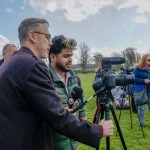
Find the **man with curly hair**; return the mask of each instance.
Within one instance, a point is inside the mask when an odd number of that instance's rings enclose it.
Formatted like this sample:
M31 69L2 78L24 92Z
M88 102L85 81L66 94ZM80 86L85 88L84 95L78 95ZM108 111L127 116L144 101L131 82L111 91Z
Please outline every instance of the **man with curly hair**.
M72 89L76 86L81 86L81 82L80 79L75 73L72 69L72 62L73 50L75 50L77 44L75 40L74 39L66 38L65 36L61 35L57 36L55 36L52 40L53 45L52 45L50 50L49 53L49 63L50 61L49 68L50 74L53 81L54 86L56 89L61 99L63 106L69 111L71 111L71 109L69 109L69 104L68 102L71 97L71 93ZM58 133L55 131L53 131L54 144L55 150L77 150L78 144L78 142L71 139ZM76 117L81 119L86 120L86 114L85 107L82 108L74 114ZM77 106L79 103L83 101L83 96L81 96L81 98L77 100L76 100L74 104Z

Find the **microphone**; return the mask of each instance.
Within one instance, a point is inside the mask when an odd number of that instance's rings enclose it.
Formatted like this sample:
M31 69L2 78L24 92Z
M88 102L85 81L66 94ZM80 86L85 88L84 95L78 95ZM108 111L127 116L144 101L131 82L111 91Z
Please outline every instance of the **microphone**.
M102 58L102 63L105 64L106 63L107 64L108 63L112 65L115 65L125 63L125 58L123 57L106 57Z
M72 108L74 103L76 100L81 98L83 93L83 89L81 87L77 86L76 86L72 89L71 94L71 96L68 101L69 108Z

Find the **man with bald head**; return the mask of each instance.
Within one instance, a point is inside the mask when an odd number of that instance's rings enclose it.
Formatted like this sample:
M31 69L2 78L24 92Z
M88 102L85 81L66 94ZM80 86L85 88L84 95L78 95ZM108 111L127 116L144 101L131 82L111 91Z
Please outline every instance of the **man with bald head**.
M0 60L0 64L1 66L3 62L7 61L14 52L18 50L17 46L13 44L5 44L2 50L2 53L3 59Z

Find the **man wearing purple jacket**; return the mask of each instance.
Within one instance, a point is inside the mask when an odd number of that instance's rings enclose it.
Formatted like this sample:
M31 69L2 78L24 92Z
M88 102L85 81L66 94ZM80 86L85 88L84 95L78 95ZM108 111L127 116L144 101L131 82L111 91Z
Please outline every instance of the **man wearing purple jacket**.
M53 150L53 140L51 134L51 129L54 128L58 132L73 139L93 147L98 147L101 137L111 136L113 133L113 124L111 120L106 121L102 120L99 125L95 124L85 121L77 119L72 115L65 109L63 107L61 101L54 88L46 65L42 59L48 57L48 52L52 44L50 40L51 36L48 30L48 23L46 20L37 18L29 18L22 21L18 29L20 43L21 47L19 51L14 52L10 59L0 67L0 150Z

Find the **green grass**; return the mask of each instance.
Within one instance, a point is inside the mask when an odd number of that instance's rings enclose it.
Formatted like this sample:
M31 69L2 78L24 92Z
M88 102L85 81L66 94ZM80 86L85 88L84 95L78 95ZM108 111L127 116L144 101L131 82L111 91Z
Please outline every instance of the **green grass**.
M121 117L119 123L125 142L128 150L150 150L150 115L148 111L148 109L146 106L145 123L145 127L143 128L145 136L145 138L143 138L142 132L140 127L138 125L138 119L137 114L133 113L130 115L130 109L125 109L127 110L122 109L121 112ZM94 73L90 73L88 74L79 74L79 75L81 79L85 97L85 99L87 99L94 94L94 91L92 87L93 82L95 75ZM116 136L116 126L111 113L110 111L111 120L112 118L115 127L114 128L114 133L112 137L111 135L110 142L110 150L123 150L123 147L120 138L118 134ZM88 121L92 122L93 118L96 108L96 97L95 97L86 104L87 111L87 115ZM86 145L80 143L79 146L79 150L95 150L95 148L90 147ZM100 150L106 150L106 138L101 139ZM119 116L120 110L116 108L115 112L117 119ZM132 130L131 127L131 121L130 116L132 117Z

